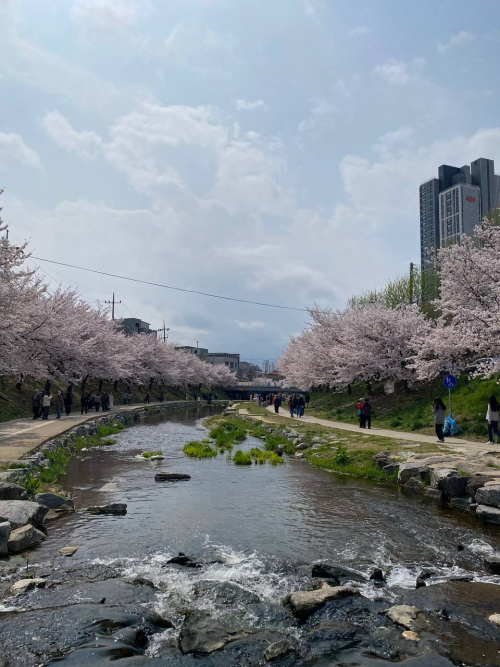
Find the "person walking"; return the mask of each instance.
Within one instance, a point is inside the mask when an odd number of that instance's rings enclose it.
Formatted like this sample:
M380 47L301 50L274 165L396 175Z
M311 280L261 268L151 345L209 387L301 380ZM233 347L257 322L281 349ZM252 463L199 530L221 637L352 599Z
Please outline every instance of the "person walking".
M301 418L303 416L305 407L305 402L303 397L299 396L296 400L297 406L297 417Z
M114 407L114 396L112 392L110 392L109 395L109 402L108 409L111 411Z
M274 409L276 414L279 414L279 409L281 405L282 400L281 395L278 395L274 400Z
M441 443L445 442L443 432L443 428L445 420L445 416L446 408L442 400L438 397L436 397L432 406L432 410L434 415L435 431L439 442Z
M108 410L109 402L109 398L107 393L105 392L104 392L101 399L102 411L104 412Z
M361 411L363 419L363 428L371 429L371 421L372 407L367 398L365 398L362 406Z
M41 414L42 410L42 393L37 389L32 399L32 403L33 419L35 420L39 418Z
M64 404L65 412L66 416L69 416L71 412L73 403L72 391L67 391L64 397Z
M490 396L488 402L488 406L486 416L488 432L488 436L489 440L486 444L490 445L494 444L493 437L493 432L497 436L498 444L500 444L500 434L498 430L499 418L500 407L498 402L495 396Z
M123 393L123 405L127 405L128 401L128 392L126 389Z
M305 401L305 406L307 409L310 401L310 394L307 392L305 395L304 399Z
M359 428L365 428L365 422L364 417L362 413L363 403L364 399L360 398L356 404L357 414L359 418Z
M130 389L128 392L128 405L130 406L132 402L132 392Z
M61 416L62 410L64 406L64 399L61 391L58 391L57 395L54 401L54 405L56 409L56 419L60 420Z
M291 418L293 418L296 407L296 403L295 398L293 395L290 395L288 403L289 411L290 409L290 414Z
M48 418L52 397L47 390L46 392L45 390L42 400L42 420L48 420Z
M89 396L83 392L81 395L80 401L81 407L81 415L86 414L88 413L89 403Z
M94 403L96 412L98 412L100 408L101 404L101 397L98 391L94 396Z
M149 404L150 402L150 396L149 392L147 392L144 397L144 400L145 404Z

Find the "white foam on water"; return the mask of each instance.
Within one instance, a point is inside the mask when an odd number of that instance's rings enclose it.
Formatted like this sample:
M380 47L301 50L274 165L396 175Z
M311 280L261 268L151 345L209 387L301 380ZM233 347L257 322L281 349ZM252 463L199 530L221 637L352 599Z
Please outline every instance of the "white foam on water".
M18 612L21 611L21 610L15 607L5 605L0 603L0 613L14 612Z
M466 550L478 555L493 555L495 552L494 548L487 542L481 539L476 538L466 545Z

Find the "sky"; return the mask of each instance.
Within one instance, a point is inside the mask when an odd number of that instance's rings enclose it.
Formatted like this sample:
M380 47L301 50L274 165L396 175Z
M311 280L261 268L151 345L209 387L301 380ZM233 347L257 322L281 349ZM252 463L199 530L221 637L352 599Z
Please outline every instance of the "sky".
M13 242L27 241L35 256L171 286L302 309L312 306L343 308L350 296L378 286L420 260L418 187L444 163L460 166L480 157L495 159L500 174L500 0L465 1L337 0L21 0L0 0L0 187L6 188L1 203ZM53 286L75 287L90 304L117 297L117 316L142 318L155 329L167 324L170 342L238 353L255 364L276 357L307 322L307 312L264 307L171 291L32 260Z

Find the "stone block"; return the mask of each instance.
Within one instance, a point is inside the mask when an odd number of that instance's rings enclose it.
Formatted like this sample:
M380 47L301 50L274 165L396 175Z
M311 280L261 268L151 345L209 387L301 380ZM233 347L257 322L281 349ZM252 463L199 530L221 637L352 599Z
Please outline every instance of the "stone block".
M45 539L45 534L30 525L27 525L12 531L8 541L8 547L9 553L15 554L20 553L33 546Z
M496 524L500 524L500 509L493 507L479 504L476 509L476 516L477 516L487 522Z
M30 524L36 527L43 524L43 520L48 510L49 509L35 502L21 500L13 500L9 501L0 501L0 522L7 521L11 524L12 528L16 529L25 525Z
M59 509L65 505L73 508L75 503L71 500L51 493L39 493L34 496L34 501L51 509Z
M18 485L12 483L6 482L0 482L0 500L24 500L28 498L28 494L24 488Z
M435 500L439 500L440 501L444 499L444 495L442 490L440 489L436 489L428 487L424 489L424 495Z
M8 555L8 542L11 532L11 526L9 522L0 522L0 557Z
M476 500L479 505L500 506L500 483L495 485L490 485L482 487L477 489L476 494Z

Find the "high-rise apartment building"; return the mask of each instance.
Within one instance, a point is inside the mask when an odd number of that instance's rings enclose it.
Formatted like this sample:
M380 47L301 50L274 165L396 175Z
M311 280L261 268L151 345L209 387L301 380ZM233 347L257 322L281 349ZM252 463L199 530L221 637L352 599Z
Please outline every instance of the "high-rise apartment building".
M487 213L500 205L500 176L494 174L494 161L480 157L469 166L457 167L443 165L439 167L438 178L431 179L420 186L420 221L421 265L424 269L429 263L436 249L458 241L463 233L473 235L475 227Z
M269 374L274 372L275 370L275 361L273 360L264 360L263 365L263 371L265 374Z

